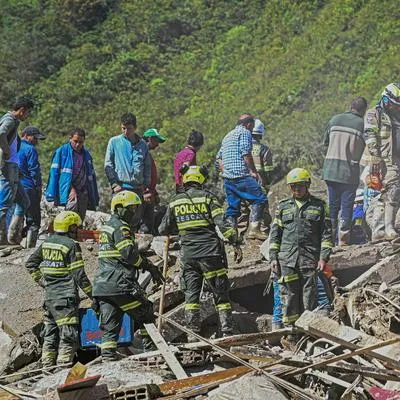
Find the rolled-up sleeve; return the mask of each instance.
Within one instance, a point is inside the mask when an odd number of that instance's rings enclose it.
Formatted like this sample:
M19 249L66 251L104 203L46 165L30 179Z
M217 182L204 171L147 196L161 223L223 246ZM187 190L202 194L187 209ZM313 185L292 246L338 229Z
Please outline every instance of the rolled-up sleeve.
M252 137L250 133L251 132L245 132L239 135L239 145L238 147L240 152L242 156L246 155L250 155L252 150Z

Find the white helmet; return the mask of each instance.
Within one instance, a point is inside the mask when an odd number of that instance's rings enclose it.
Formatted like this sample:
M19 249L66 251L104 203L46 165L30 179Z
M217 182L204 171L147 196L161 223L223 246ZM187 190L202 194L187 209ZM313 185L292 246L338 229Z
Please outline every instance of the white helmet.
M264 124L262 123L260 119L255 119L255 122L254 127L252 133L253 134L264 136L266 132L266 130Z

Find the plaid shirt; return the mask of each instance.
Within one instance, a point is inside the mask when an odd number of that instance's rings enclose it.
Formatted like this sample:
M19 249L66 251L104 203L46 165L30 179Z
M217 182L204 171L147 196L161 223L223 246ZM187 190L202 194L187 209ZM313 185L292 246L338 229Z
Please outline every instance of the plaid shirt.
M223 168L223 177L230 179L245 177L250 175L249 169L243 158L243 156L251 154L252 148L252 137L251 132L241 125L237 125L233 130L226 135L222 142L222 144L217 156L217 159L222 160Z

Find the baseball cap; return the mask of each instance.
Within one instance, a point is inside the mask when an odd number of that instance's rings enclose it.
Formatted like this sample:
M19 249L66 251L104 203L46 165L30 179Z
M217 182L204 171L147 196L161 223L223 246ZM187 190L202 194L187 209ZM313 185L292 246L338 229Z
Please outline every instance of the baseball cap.
M166 137L165 137L158 132L157 129L153 128L149 128L144 134L143 137L155 137L160 141L158 142L163 143L166 141Z
M33 136L40 140L44 140L46 138L39 129L33 126L28 126L22 130L22 135Z

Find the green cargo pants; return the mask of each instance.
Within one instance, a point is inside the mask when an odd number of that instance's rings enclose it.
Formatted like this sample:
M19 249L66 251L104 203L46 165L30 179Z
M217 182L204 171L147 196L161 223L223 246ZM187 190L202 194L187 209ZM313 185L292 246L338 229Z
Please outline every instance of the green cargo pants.
M286 294L284 304L283 323L286 325L292 325L300 316L304 310L312 310L316 308L317 304L317 291L316 268L312 266L302 266L294 268L281 266L281 275L279 279L279 283L283 284L285 289Z
M203 279L205 279L213 294L215 306L219 316L221 327L221 333L226 336L232 333L233 324L229 294L229 282L226 263L222 256L212 256L199 259L186 258L182 260L183 264L181 271L181 288L185 295L185 317L187 327L196 333L200 333L201 322L200 317L200 295L203 283Z
M126 313L134 320L134 328L139 331L142 338L143 347L147 352L156 348L144 327L144 323L154 323L155 319L153 311L153 304L143 295L138 293L134 295L118 295L112 296L96 297L100 306L100 326L104 331L102 338L101 351L102 358L116 359L118 338L122 324L123 314Z
M78 302L76 298L63 298L55 300L46 300L44 306L44 326L43 335L44 339L42 351L42 363L44 367L51 366L56 364L67 364L72 362L76 351L79 345L79 331Z

